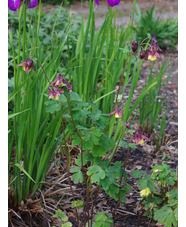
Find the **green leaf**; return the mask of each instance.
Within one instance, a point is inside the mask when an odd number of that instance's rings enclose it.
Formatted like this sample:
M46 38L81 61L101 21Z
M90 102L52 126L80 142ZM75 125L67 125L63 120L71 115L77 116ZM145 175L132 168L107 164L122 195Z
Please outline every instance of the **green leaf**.
M81 103L82 100L78 94L74 92L70 92L70 98L71 100L80 101Z
M80 200L75 200L77 201L72 201L71 204L72 206L70 207L75 208L75 207L78 208L83 208L84 206L84 201Z
M60 218L61 220L66 222L68 219L68 218L59 208L55 213L55 215L53 216Z
M119 144L119 147L128 147L128 143L125 141L121 140Z
M17 167L28 176L29 180L30 179L35 183L36 183L33 179L23 167L18 163L16 163L15 166Z
M172 227L172 225L176 227L178 223L176 219L178 217L176 216L175 218L175 213L168 204L164 206L160 209L155 211L154 215L154 219L158 221L160 223L165 225L165 227Z
M61 227L72 227L73 226L71 222L67 222L63 224L62 223Z
M51 101L47 101L45 102L46 106L46 112L54 113L55 112L60 110L61 106L57 101L58 100L49 100Z
M71 177L75 184L79 183L83 183L83 173L81 172L81 168L76 166L76 167L71 168L70 171L72 173L76 173L71 176L73 177Z
M101 111L99 110L95 110L95 112L91 114L89 114L89 115L91 119L91 120L96 121L98 121L100 117L101 113Z
M133 170L131 173L132 177L137 178L139 178L143 175L144 171L137 170Z
M100 166L94 165L92 167L91 165L88 169L87 174L89 176L91 176L91 183L98 183L100 179L104 179L105 177L105 172Z
M147 188L147 180L146 180L143 178L142 178L138 180L137 183L139 186L140 191L141 190Z
M138 148L137 147L135 143L129 143L129 147L134 149Z

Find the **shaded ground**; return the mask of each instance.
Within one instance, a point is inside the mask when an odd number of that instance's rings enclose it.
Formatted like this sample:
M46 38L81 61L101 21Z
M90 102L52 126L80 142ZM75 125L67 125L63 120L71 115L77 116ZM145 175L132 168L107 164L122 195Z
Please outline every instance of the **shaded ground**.
M36 193L34 200L28 200L23 203L16 212L9 210L9 218L10 216L9 226L21 227L25 226L34 227L38 226L43 227L54 226L61 226L53 216L56 210L60 209L66 213L75 227L78 224L75 222L73 210L71 208L70 203L72 199L67 179L66 166L66 157L62 157L59 150L58 151L47 173L47 176L42 191ZM132 169L141 169L149 172L153 165L157 163L161 164L161 158L157 155L162 155L164 152L172 157L167 162L172 168L177 169L177 160L178 144L177 142L178 134L178 59L177 50L168 50L163 52L159 61L155 62L155 70L161 61L162 65L166 60L170 58L169 66L164 75L164 79L168 76L171 64L172 64L172 70L170 80L166 86L167 88L166 94L170 99L168 118L172 117L166 129L165 143L158 152L153 151L152 147L144 145L144 146L137 149L131 149L128 162L126 169L129 175ZM145 227L162 226L156 224L156 222L147 218L144 214L144 210L138 201L139 195L135 181L131 180L129 183L133 189L127 196L127 200L126 203L121 203L117 209L117 214L114 218L114 227ZM177 17L177 1L143 1L138 1L141 9L150 9L154 3L158 9L158 13L162 18ZM104 192L100 190L96 206L96 211L105 211L112 212L116 204L114 200L109 197L105 196ZM121 1L118 10L119 17L117 22L119 25L127 22L132 6L132 1ZM145 82L149 75L149 65L152 64L148 61L144 61L142 66L141 75L137 87L135 91L134 98L137 98L140 90L144 86ZM102 16L107 10L106 3L100 2L101 6L96 8L96 21L98 28L102 21ZM74 192L76 200L85 198L85 191L82 185L73 185ZM116 154L114 161L122 161L123 165L126 158L127 150L120 148ZM80 14L81 12L80 4L74 4L71 9ZM83 5L84 9L83 14L86 18L88 11L88 4L86 1ZM74 151L72 159L72 165L77 155L78 154ZM46 5L43 10L48 10L52 6Z

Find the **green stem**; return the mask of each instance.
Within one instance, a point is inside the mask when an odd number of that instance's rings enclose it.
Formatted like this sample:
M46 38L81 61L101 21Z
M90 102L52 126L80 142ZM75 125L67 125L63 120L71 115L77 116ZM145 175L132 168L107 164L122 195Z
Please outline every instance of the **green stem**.
M74 121L72 114L71 106L70 101L70 99L71 98L67 97L68 105L69 109L72 122L74 128L76 133L80 139L81 141L81 165L82 171L83 169L83 140L76 127ZM84 171L83 170L83 175L84 175Z
M112 112L113 112L117 103L118 97L121 87L122 82L124 75L124 73L126 69L127 64L129 59L133 53L132 51L128 56L128 57L126 61L122 75L120 80L119 87L117 91L116 100L113 107Z
M70 164L70 160L71 160L70 156L70 152L69 152L66 140L66 136L65 131L63 119L62 108L63 104L62 102L60 111L61 115L61 122L62 128L64 139L65 147L67 158L67 173L68 181L70 188L73 200L75 203L75 200L72 186L70 178L70 172L69 174ZM78 221L78 227L79 225L79 218L77 208L75 208L77 223Z
M111 158L109 163L107 167L107 169L110 165L116 152L120 142L123 136L124 132L123 127L122 128L122 132L119 139L115 149L111 156Z

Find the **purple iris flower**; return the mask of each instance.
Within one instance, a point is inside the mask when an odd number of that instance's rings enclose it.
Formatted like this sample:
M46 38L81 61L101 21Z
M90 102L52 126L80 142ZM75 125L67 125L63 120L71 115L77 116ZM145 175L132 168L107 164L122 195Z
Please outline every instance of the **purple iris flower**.
M108 5L111 7L113 7L119 4L120 2L120 0L107 0ZM99 0L95 0L95 2L98 6L99 4Z
M17 11L18 7L19 9L20 4L20 0L8 0L8 8L13 11ZM37 6L38 4L38 0L30 0L30 3L28 8L33 8Z

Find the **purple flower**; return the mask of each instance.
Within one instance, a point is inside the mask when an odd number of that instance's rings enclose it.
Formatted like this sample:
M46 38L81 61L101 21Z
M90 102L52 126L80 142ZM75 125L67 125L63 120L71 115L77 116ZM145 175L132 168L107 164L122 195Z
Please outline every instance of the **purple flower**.
M50 86L48 87L49 93L48 98L50 99L54 99L58 100L61 93L57 90L59 89L54 90L54 86L53 88L52 86L50 90Z
M26 71L27 74L31 69L35 69L33 70L36 71L36 69L34 65L33 64L33 60L30 58L26 58L25 62L19 64L18 66L23 66L23 70Z
M18 7L19 9L20 4L20 0L8 0L8 8L13 11L17 11Z
M20 4L20 0L8 0L8 8L13 11L17 11L18 7L19 9ZM38 4L38 0L30 0L30 3L28 8L33 8L37 6Z
M107 0L108 5L111 7L113 7L119 4L120 2L120 0ZM99 4L99 0L95 0L95 2L98 6Z
M95 0L96 5L100 5L99 0Z
M160 58L160 56L158 52L158 51L162 51L158 45L158 43L155 37L155 34L153 34L152 40L150 46L148 48L148 60L155 61L153 60L157 60L157 57Z
M66 87L69 92L72 91L73 85L72 87L72 83L68 83L68 82L62 74L58 74L57 77L51 84L48 88L49 92L49 94L48 98L51 99L59 99L59 96L64 93L64 87Z
M28 8L33 8L37 6L38 4L38 0L30 0L30 3Z
M123 111L121 106L120 110L119 111L117 106L116 108L117 109L109 114L110 116L113 115L116 117L114 118L122 118L123 116Z
M111 7L113 7L119 4L120 2L120 0L107 0L108 5Z
M133 139L135 140L136 145L138 145L144 143L144 139L148 141L150 140L145 136L143 135L141 129L136 129L136 130L133 135Z

